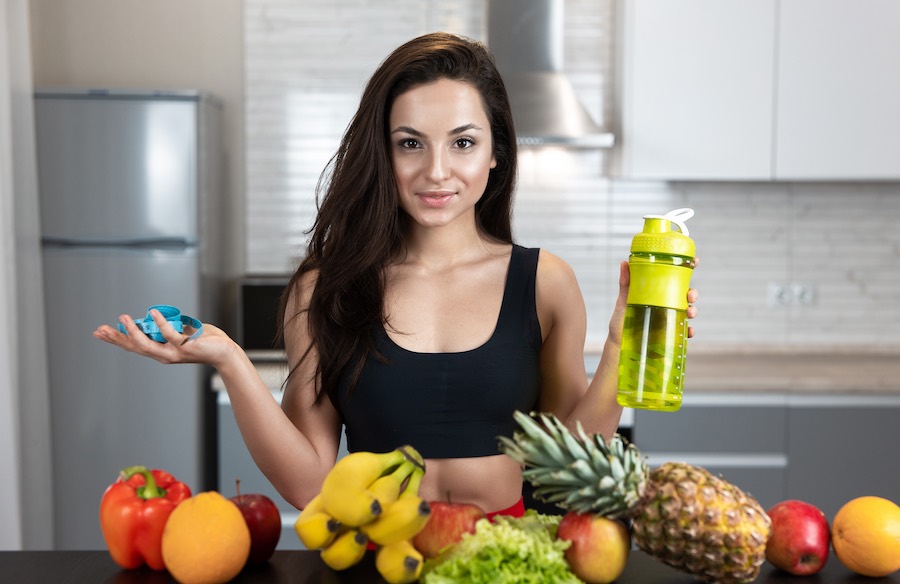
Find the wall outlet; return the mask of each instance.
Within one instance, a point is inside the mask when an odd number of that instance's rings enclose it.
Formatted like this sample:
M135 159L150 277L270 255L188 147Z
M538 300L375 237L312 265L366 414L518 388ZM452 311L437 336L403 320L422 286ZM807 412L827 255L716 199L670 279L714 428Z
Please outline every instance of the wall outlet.
M767 306L772 307L780 307L790 305L792 298L791 288L787 285L775 282L769 282L767 287L766 302Z
M790 284L791 296L795 304L810 306L815 305L817 301L817 290L814 284Z
M768 307L782 307L793 305L811 306L816 304L818 299L817 287L813 284L800 284L796 283L784 284L776 282L769 282L767 286L766 297L766 303Z

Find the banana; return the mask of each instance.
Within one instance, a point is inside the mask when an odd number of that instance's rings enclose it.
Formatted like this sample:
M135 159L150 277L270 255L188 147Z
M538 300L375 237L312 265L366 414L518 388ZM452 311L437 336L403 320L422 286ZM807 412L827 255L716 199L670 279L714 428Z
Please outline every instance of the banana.
M406 456L406 458L412 462L423 471L425 470L425 462L422 456L415 448L410 445L404 445L398 448L399 450L403 451Z
M359 527L374 544L389 545L414 537L425 525L430 517L431 510L427 501L418 496L418 488L424 473L417 468L410 477L407 487L397 500L387 505L377 519Z
M368 487L368 491L378 500L383 509L389 504L395 501L399 498L404 481L410 476L416 467L415 463L411 461L406 461L398 465L396 469L384 475L377 479Z
M329 545L320 551L320 556L324 563L334 570L344 570L358 563L364 556L367 548L368 540L366 536L357 529L348 529L342 533Z
M424 467L416 467L411 473L405 487L404 487L403 491L398 498L418 497L418 493L421 482L423 479L425 471Z
M358 528L372 541L381 545L389 545L414 536L424 527L430 516L430 507L428 502L418 497L405 497L400 499L389 505L385 512L374 521Z
M337 461L324 480L320 493L326 512L346 526L356 527L374 520L382 511L381 505L374 495L368 491L368 487L388 470L403 462L407 458L400 449L381 454L364 451L350 453Z
M316 495L300 513L294 525L294 529L302 543L309 549L317 549L329 545L335 538L340 526L339 522L325 512L320 495Z
M393 544L379 547L376 552L375 557L376 568L380 575L390 584L408 584L417 580L421 574L424 560L422 555L409 540L402 540Z

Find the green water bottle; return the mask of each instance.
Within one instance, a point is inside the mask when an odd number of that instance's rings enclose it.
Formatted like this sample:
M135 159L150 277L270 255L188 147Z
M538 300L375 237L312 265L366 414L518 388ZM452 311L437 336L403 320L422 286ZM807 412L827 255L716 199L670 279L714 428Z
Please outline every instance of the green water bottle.
M688 321L686 316L688 288L695 263L695 245L684 222L695 214L692 209L677 209L663 216L653 215L644 216L644 229L633 238L629 260L630 280L619 365L617 402L622 406L662 411L677 411L681 406L685 375Z

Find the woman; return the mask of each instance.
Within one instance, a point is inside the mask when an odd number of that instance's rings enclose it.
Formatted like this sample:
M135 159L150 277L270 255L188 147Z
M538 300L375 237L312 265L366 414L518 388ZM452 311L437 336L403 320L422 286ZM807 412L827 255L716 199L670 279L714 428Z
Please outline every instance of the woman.
M306 256L285 291L282 328L290 369L280 409L241 348L212 324L191 343L155 315L169 343L160 345L140 334L129 316L120 317L128 336L102 325L95 337L163 362L204 362L216 367L226 385L238 425L256 463L286 500L301 509L317 492L337 456L342 424L346 424L349 450L386 451L407 442L420 450L428 462L420 492L425 499L472 503L490 512L523 513L521 472L517 464L498 452L496 436L513 432L513 410L548 410L572 425L579 420L587 430L612 435L622 412L615 399L618 357L628 280L627 263L623 262L619 277L620 289L603 354L590 386L582 367L587 314L572 268L549 252L514 246L509 219L517 169L514 128L505 89L488 51L480 43L440 32L414 39L395 50L374 73L363 94L360 106L318 188L323 195Z

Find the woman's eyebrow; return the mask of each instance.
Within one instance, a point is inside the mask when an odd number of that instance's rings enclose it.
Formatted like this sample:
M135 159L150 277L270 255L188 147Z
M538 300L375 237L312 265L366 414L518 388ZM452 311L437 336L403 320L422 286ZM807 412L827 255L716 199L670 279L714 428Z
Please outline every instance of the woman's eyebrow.
M409 134L413 136L419 137L423 137L424 135L423 133L411 127L407 126L400 126L391 131L391 134L400 133L404 133Z
M484 129L483 128L474 123L469 123L458 127L448 132L448 135L454 135L458 134L463 133L470 130L476 130L480 131Z

